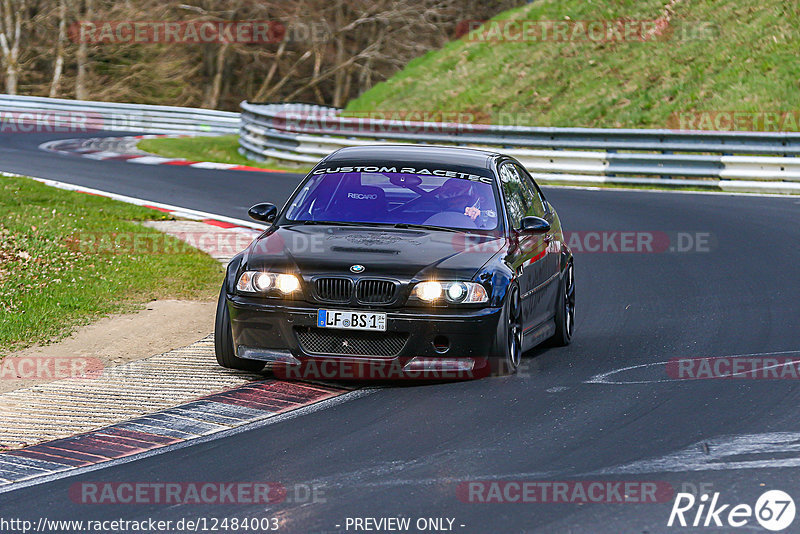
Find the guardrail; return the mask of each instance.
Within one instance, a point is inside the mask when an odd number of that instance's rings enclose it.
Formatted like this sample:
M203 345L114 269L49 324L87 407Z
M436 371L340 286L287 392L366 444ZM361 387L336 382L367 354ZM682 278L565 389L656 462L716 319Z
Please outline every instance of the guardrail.
M7 132L11 131L72 132L80 133L95 131L129 131L147 133L182 134L233 134L239 132L239 113L193 108L59 99L2 94L0 98L0 130Z
M660 129L606 129L531 127L403 121L340 116L340 110L304 104L257 104L244 101L241 106L240 152L249 158L262 161L268 159L299 164L312 164L341 147L381 143L419 143L467 146L501 151L515 157L541 180L565 183L606 183L679 185L719 187L726 190L800 193L800 132L744 132L688 131Z

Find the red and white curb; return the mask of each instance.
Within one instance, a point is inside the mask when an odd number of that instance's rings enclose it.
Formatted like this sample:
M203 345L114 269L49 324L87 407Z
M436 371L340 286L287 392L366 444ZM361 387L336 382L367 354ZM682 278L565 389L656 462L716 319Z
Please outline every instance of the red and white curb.
M55 440L0 454L0 492L16 488L22 483L29 482L59 474L127 458L132 460L149 452L223 433L259 422L349 393L346 389L320 385L280 381L272 379L254 382L232 389L211 395L171 408L81 434Z
M186 166L194 168L236 171L259 172L284 172L275 170L245 165L198 161L192 161L181 158L169 158L153 155L140 150L135 146L141 139L192 137L185 135L139 135L137 136L90 138L86 139L66 139L50 141L40 144L39 148L45 151L103 161L108 160L150 165L161 165Z

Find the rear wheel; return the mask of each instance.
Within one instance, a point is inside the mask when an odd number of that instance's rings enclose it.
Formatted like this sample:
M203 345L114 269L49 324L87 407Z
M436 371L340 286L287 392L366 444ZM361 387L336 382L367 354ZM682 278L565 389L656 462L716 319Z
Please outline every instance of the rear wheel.
M263 369L265 365L264 362L242 359L236 356L234 351L230 319L226 301L225 289L223 285L219 298L216 312L215 329L215 352L217 361L219 365L226 368L247 371L257 372Z
M492 369L492 374L497 376L515 374L520 364L522 356L523 334L522 315L519 289L514 285L509 291L504 309L504 320L498 329L495 341L495 347L490 361Z
M556 303L555 320L556 331L552 339L553 343L558 346L565 346L570 344L573 335L575 324L575 292L574 269L573 264L571 261L567 266L559 288L559 296Z

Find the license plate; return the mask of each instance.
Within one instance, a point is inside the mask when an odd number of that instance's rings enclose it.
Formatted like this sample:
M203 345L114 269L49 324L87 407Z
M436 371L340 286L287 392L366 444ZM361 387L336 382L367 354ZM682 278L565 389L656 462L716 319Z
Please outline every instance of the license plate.
M332 328L354 330L386 331L386 313L363 312L319 309L318 313L317 326L324 328Z

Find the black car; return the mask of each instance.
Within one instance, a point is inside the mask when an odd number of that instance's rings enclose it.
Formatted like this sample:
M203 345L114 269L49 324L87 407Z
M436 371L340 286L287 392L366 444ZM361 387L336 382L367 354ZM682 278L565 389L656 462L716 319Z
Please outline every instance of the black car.
M272 225L229 264L217 307L215 344L217 361L225 368L258 371L268 364L290 376L293 369L312 368L327 378L391 377L392 372L408 377L515 373L523 352L550 338L557 346L569 344L574 330L575 295L572 253L564 242L560 220L531 176L517 160L499 153L465 148L404 145L352 147L339 150L318 162L280 211L273 204L257 204L250 209L250 217ZM364 372L365 367L382 369L377 375Z

